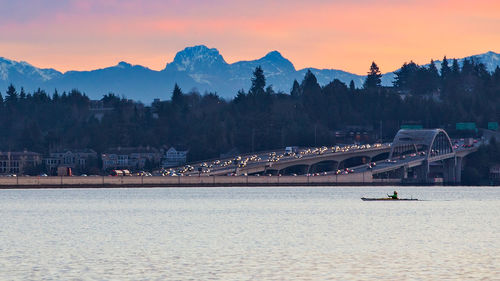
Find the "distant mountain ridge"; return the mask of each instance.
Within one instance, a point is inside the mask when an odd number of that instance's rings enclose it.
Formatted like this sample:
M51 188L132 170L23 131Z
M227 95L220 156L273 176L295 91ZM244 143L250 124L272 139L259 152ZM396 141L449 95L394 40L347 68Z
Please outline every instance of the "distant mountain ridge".
M177 53L172 62L166 64L165 68L159 72L143 66L122 62L110 67L87 71L70 71L63 73L51 68L45 69L35 67L26 62L19 62L0 57L0 92L4 92L10 83L14 84L18 89L22 87L31 92L39 88L51 93L57 88L59 92L68 91L76 88L85 93L92 99L99 99L105 94L112 92L118 95L148 103L157 98L164 100L170 98L173 87L176 82L185 92L195 89L201 92L217 92L221 97L232 99L240 89L248 90L250 86L252 73L259 64L263 68L267 81L267 85L272 85L275 91L289 92L294 79L301 81L308 69L312 71L321 85L325 85L337 78L348 85L352 79L357 87L362 87L365 76L355 74L340 70L308 68L296 70L292 62L285 58L277 51L270 52L260 59L247 61L239 61L231 64L227 63L217 49L199 45L188 47ZM491 51L486 53L467 57L483 62L489 71L493 71L500 63L500 55ZM382 76L382 85L391 86L394 78L393 72L388 72ZM436 61L436 66L440 69L441 61ZM463 62L464 58L460 58L459 63Z

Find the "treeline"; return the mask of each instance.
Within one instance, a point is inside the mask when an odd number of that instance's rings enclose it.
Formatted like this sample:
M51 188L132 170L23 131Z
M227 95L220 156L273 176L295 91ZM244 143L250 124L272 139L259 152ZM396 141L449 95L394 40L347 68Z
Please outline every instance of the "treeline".
M229 101L222 99L215 93L184 92L176 85L171 95L166 92L164 101L155 101L149 106L112 94L105 95L101 100L103 108L109 108L101 119L91 107L92 101L84 94L77 90L61 93L56 92L49 94L42 90L28 93L11 85L4 93L0 93L0 150L29 150L43 153L64 148L91 148L101 153L110 147L151 146L181 146L189 149L189 160L213 158L236 147L241 153L295 145L309 146L318 145L330 145L337 142L335 132L350 125L371 127L377 134L382 128L382 135L388 139L392 138L402 123L408 122L421 124L425 127L453 127L456 122L474 122L484 126L487 122L500 120L500 71L499 67L492 73L488 72L483 64L470 60L465 60L461 68L455 60L450 63L445 59L439 72L432 61L429 67L420 66L412 62L406 63L396 73L394 87L381 87L381 71L373 62L362 89L355 88L353 81L348 85L336 79L324 86L320 86L312 72L308 71L302 81L294 81L289 93L276 92L271 85L267 85L263 71L259 66L253 73L251 89L239 91L234 99Z
M467 157L465 164L464 170L462 173L462 183L466 185L489 185L495 183L490 178L490 168L494 165L500 163L500 144L495 139L491 139L488 144L480 147L476 153L474 153Z

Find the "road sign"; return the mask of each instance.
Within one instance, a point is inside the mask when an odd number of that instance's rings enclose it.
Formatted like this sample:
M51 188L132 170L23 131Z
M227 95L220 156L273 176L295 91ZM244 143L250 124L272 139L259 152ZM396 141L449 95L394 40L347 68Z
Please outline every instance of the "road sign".
M463 123L456 123L456 129L459 130L476 130L476 124L472 122L465 122Z
M413 130L423 129L423 126L422 125L412 124L405 124L400 126L401 129L415 129Z
M491 130L497 131L499 126L498 123L499 122L488 122L488 129Z

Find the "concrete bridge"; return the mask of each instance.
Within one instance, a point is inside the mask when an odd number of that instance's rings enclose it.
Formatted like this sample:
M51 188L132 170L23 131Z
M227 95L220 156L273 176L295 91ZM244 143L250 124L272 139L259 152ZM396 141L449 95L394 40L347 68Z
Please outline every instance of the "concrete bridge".
M300 175L322 172L333 171L369 163L374 159L380 160L388 158L391 149L389 145L382 145L379 147L361 149L349 149L348 151L338 152L327 152L319 154L306 155L300 158L291 157L282 159L277 162L269 162L264 165L252 164L242 169L238 169L238 173L255 174L253 173L286 174L294 173Z
M242 156L242 160L231 162L231 159L220 159L221 163L225 161L232 163L225 165L214 165L206 175L218 176L231 174L232 175L308 175L320 173L327 176L337 175L339 171L349 167L348 175L340 175L348 177L355 173L362 173L365 181L369 177L374 180L397 180L408 183L424 184L437 182L450 183L460 183L464 157L477 150L479 143L469 147L455 145L443 129L429 129L427 130L399 130L391 144L379 144L371 146L351 146L309 149L303 149L295 155L288 155L283 151L257 153L253 156L254 160L250 161L244 165L238 165L243 159L251 156ZM191 172L184 173L186 175L198 175L204 163L197 163ZM372 165L373 161L377 165Z
M461 182L461 173L463 166L463 159L471 153L477 151L479 144L475 144L470 146L460 145L454 146L447 133L441 129L433 129L431 130L400 130L397 134L392 144L389 159L378 164L370 169L374 178L398 178L407 183L432 183L441 182L445 183L456 184ZM359 167L359 172L366 171L370 167Z

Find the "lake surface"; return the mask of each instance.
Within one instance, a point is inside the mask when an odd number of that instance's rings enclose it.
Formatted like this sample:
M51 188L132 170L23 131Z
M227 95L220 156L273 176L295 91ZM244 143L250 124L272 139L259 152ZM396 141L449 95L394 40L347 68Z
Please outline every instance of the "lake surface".
M400 196L424 199L429 201L363 202L360 197L381 197L393 191L393 187L342 187L326 188L314 187L294 188L279 187L275 188L184 188L0 190L0 280L374 280L499 280L500 272L500 188L422 187L396 187Z

